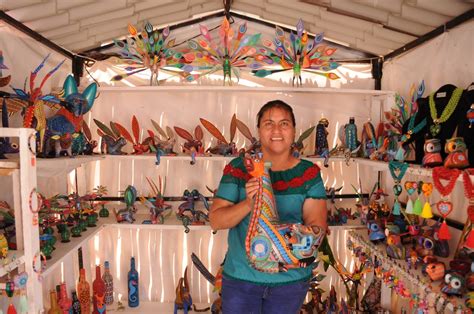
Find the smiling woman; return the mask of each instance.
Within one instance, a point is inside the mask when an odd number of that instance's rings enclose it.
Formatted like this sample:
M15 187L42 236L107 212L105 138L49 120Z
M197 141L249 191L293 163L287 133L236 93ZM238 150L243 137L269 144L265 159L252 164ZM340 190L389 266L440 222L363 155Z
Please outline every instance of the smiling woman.
M274 272L257 270L252 266L254 261L249 260L247 252L248 231L253 222L252 216L257 198L261 196L262 178L255 178L249 173L246 160L240 157L233 160L226 166L209 215L211 226L214 230L223 229L230 229L228 235L228 249L223 268L222 296L223 313L298 313L308 290L314 258L310 260L298 260L297 267L287 268L282 265ZM325 200L326 196L324 186L318 166L308 161L295 158L292 154L295 137L295 119L292 108L282 100L274 100L265 104L257 114L257 124L261 147L260 155L264 163L271 164L269 172L272 185L267 188L269 193L273 192L273 197L278 213L279 223L303 224L314 230L326 230L327 209ZM259 242L258 253L263 256L268 249L263 240ZM270 254L267 258L268 264L272 263ZM291 244L287 249L292 251Z

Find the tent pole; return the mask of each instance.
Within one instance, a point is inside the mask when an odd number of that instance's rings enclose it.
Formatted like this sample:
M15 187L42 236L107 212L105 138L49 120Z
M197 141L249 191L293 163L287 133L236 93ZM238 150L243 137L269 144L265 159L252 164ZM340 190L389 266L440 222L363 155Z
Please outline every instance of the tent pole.
M45 45L51 49L59 53L72 60L75 57L73 53L61 47L40 34L26 26L22 23L15 19L11 17L2 10L0 10L0 19L4 21L11 26Z
M387 61L400 55L444 33L444 32L457 26L474 18L474 9L472 9L458 16L428 33L414 40L384 56L384 60Z

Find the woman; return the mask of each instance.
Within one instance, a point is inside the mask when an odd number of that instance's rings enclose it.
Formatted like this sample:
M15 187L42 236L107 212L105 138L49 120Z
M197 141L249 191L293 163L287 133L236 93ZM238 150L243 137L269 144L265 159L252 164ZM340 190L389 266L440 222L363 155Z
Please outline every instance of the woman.
M253 198L257 194L258 184L257 179L250 179L243 162L240 157L233 160L226 167L215 198L210 210L210 223L213 230L229 229L228 248L224 264L222 288L223 314L234 313L298 313L308 290L312 267L290 269L286 272L274 273L259 272L251 267L247 259L245 247L245 240ZM295 140L295 119L292 108L281 100L269 101L262 107L257 115L257 125L264 162L271 162L271 177L277 206L281 222L292 223L302 223L308 226L320 226L323 231L327 229L327 214L325 189L317 166L308 161L295 158L292 153L292 146ZM275 182L289 182L296 177L298 184L280 184L276 187Z

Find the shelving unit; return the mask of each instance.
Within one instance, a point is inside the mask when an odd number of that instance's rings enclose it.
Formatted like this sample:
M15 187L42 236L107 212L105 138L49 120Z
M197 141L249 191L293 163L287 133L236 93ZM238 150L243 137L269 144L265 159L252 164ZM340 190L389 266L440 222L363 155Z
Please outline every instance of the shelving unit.
M366 230L351 230L348 234L351 240L357 245L359 245L370 251L377 259L381 260L384 265L388 265L394 269L400 280L403 280L405 286L417 286L419 292L437 300L437 302L441 304L446 302L445 307L446 313L454 313L458 305L461 305L464 309L464 299L453 297L447 298L440 290L439 286L443 280L435 282L432 282L427 276L422 274L421 267L419 266L415 269L408 269L407 262L404 260L398 260L388 257L388 256L385 250L385 245L375 245L370 241ZM452 258L453 252L451 252L451 257L446 258L436 257L438 261L445 263L445 265L449 265L449 262Z
M0 137L9 137L18 138L19 148L19 157L15 160L5 160L0 162L0 167L4 170L2 174L12 176L13 206L15 214L15 226L18 250L9 252L9 262L3 264L0 268L0 276L5 275L6 273L18 268L23 268L28 275L28 279L26 289L29 310L33 313L37 313L43 309L42 294L42 289L41 284L33 268L34 262L36 269L40 268L39 254L40 250L39 242L32 239L39 239L39 234L38 225L33 223L37 218L37 214L33 213L30 208L38 208L38 203L34 191L36 187L36 157L30 147L34 147L34 137L35 131L31 129L19 128L0 128Z
M277 98L284 99L293 95L301 100L310 95L319 95L317 103L322 103L321 113L329 108L336 112L331 106L333 97L337 95L341 96L340 100L345 103L353 97L358 99L357 109L358 115L376 120L381 117L382 107L391 106L395 92L358 90L344 90L328 88L263 88L200 86L192 86L184 88L179 86L173 87L162 86L158 87L120 88L101 88L102 97L97 100L101 102L105 99L112 102L111 104L96 103L89 116L85 118L91 127L91 132L95 134L95 127L92 121L92 117L99 119L103 118L123 123L125 127L129 126L131 114L138 114L147 111L142 108L149 105L153 100L160 99L160 103L152 110L156 112L162 110L173 115L157 120L165 126L171 121L179 121L174 116L183 109L188 120L204 113L214 114L214 118L209 117L210 120L223 122L224 111L237 110L232 107L223 107L222 102L226 99L236 97L234 103L244 103L246 94L254 96L253 104L239 110L239 119L246 120L242 113L248 113L253 118L255 109L259 107L265 99ZM45 287L37 289L39 295L44 294L57 283L57 273L74 265L77 248L90 245L91 241L96 241L96 236L112 228L118 230L124 234L152 232L156 230L168 230L184 234L184 228L174 215L166 219L164 225L150 225L138 224L144 219L148 219L148 215L139 210L134 224L117 224L111 211L111 217L106 219L100 218L97 227L88 229L80 238L71 238L71 243L56 243L57 249L53 252L52 259L47 262L47 266L43 274L43 283ZM122 163L117 168L133 173L138 172L144 177L143 167L135 165L140 161L145 161L147 166L156 160L155 153L145 155L126 155L114 156L108 155L78 156L74 158L64 157L56 159L45 159L37 160L37 176L42 180L52 177L58 177L65 176L71 171L92 162L93 167L105 168L102 163L106 161ZM190 93L190 97L179 100L184 103L195 101L197 95L208 95L217 101L213 106L220 106L220 110L208 110L199 106L183 106L179 111L174 101L165 98L169 96L182 99L183 93ZM126 309L125 313L144 312L161 312L166 313L171 312L173 305L168 303L142 302L138 310ZM212 162L226 163L235 157L211 156L196 156L196 163L203 170ZM310 118L312 125L317 122L318 117L314 115L313 99L310 105L304 104L305 114L301 114L305 121L298 121L298 126L304 127ZM191 160L190 156L181 155L177 156L161 156L161 162L166 164L176 161L184 164ZM358 165L363 165L368 167L377 166L382 170L388 168L386 164L381 163L361 161L356 159L351 159L348 165L356 165L358 174ZM336 167L342 171L345 161L345 157L330 157L330 166L328 171ZM348 229L362 227L357 221L350 221L348 225L335 226L329 227L336 233ZM139 107L131 106L126 111L123 103L131 104L131 99L138 95L148 99L141 99ZM190 226L190 239L194 232L211 231L208 225L202 226ZM67 274L69 289L75 285L72 274ZM122 178L119 188L123 189L123 184L133 184L133 181ZM92 266L97 259L91 249L89 262ZM323 158L304 158L321 165ZM108 170L104 175L121 175L117 172ZM206 145L216 142L212 139L206 139ZM139 122L145 124L144 117L138 116ZM228 130L228 121L224 122L224 129ZM344 121L340 114L337 119ZM336 184L335 180L327 185ZM174 111L165 110L173 107ZM166 97L158 97L157 93ZM199 168L189 168L193 171ZM221 172L214 174L221 176ZM44 297L46 305L48 299ZM181 112L180 119L184 117ZM311 112L311 117L307 114Z

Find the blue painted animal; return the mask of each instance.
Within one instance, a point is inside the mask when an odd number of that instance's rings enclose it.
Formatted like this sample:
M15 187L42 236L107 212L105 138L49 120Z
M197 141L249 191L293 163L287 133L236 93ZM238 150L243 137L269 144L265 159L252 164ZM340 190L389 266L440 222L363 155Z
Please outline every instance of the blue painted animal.
M80 134L82 129L83 115L88 112L92 108L97 92L97 83L92 83L81 93L79 93L74 79L72 75L69 75L66 79L63 86L65 95L65 100L60 102L62 107L53 116L47 119L46 124L46 137L44 151L44 155L46 156L50 155L52 146L53 144L56 157L58 157L60 152L60 138L68 134L75 138Z

